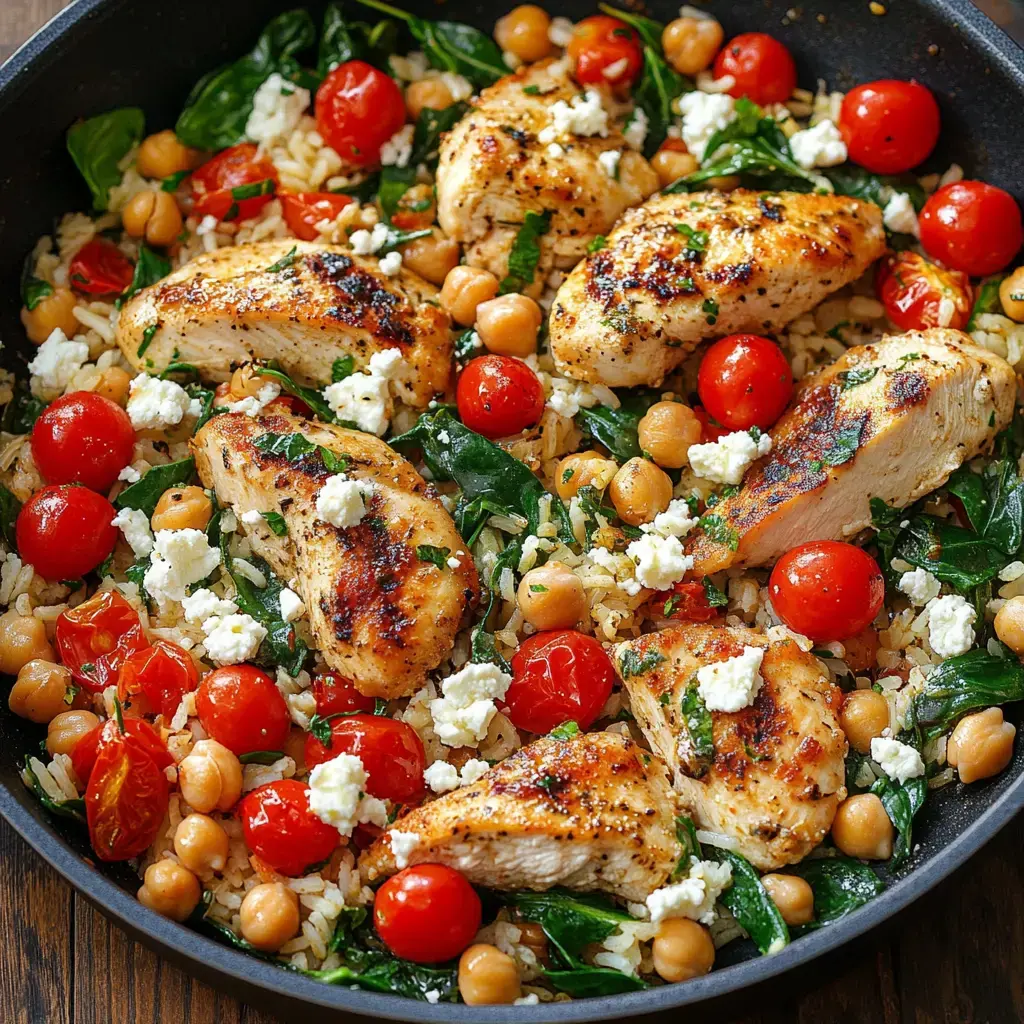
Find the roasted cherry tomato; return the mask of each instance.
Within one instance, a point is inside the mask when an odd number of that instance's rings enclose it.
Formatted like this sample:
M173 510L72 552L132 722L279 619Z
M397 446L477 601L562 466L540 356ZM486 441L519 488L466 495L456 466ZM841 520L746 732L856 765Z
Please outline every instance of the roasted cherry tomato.
M755 103L766 105L788 101L797 83L797 73L795 63L787 47L771 36L763 33L751 32L736 36L720 50L714 62L713 73L715 80L730 75L736 80L728 93L734 97L746 96Z
M319 132L326 142L346 163L367 166L379 163L381 147L405 124L406 110L402 90L387 74L360 60L352 60L340 65L328 74L317 91L315 101L315 117Z
M122 732L115 720L109 720L102 727L96 760L91 772L85 794L86 814L91 844L100 860L111 862L130 859L143 853L155 839L163 822L169 804L169 784L162 767L155 761L147 746L127 731Z
M336 828L321 821L309 808L309 786L297 780L285 779L260 786L247 795L239 802L237 814L241 822L246 844L263 862L282 874L294 876L303 874L309 866L327 860L340 843L340 834Z
M281 750L290 728L290 715L284 699L271 678L258 668L245 664L218 668L204 677L199 687L196 699L197 713L201 724L208 734L237 755L264 750Z
M174 643L157 638L150 647L132 654L121 667L118 680L118 696L123 703L131 702L138 714L153 715L162 714L167 721L174 715L184 694L197 688L199 681L198 672L189 653Z
M711 421L708 411L702 406L693 406L693 411L695 416L702 425L701 443L710 443L718 440L723 436L731 432L729 429Z
M219 221L247 220L255 217L274 196L277 183L277 170L269 159L258 154L258 147L250 143L241 143L223 151L195 171L190 178L193 202L193 213L200 218L211 215Z
M574 630L538 632L521 643L512 660L513 680L500 707L517 728L541 735L570 720L585 730L596 720L611 692L616 677L612 664L598 640Z
M60 614L56 623L56 646L62 662L71 672L74 678L92 692L100 692L107 686L116 683L120 669L129 656L148 647L137 612L117 590L100 591L74 608Z
M711 605L708 600L706 587L703 582L677 582L667 594L659 594L657 598L651 602L655 614L682 621L707 622L715 618L719 613L720 609Z
M480 898L462 874L442 864L422 864L404 869L386 881L376 893L374 904L374 924L380 937L394 955L418 963L439 963L456 958L470 945L480 927L482 910Z
M737 334L718 340L705 353L698 372L698 393L705 409L720 423L731 430L747 430L755 426L765 431L774 425L788 405L793 390L792 373L789 363L779 346L768 339L757 335Z
M984 276L1000 272L1010 263L1024 241L1020 208L1012 196L1000 188L978 181L961 181L940 187L927 201L919 217L921 243L927 254L950 268L974 276Z
M797 546L786 553L776 564L769 579L769 594L776 613L789 628L819 643L839 641L857 634L873 621L882 605L885 590L883 576L876 562L861 549L850 544L836 541L816 541Z
M627 87L636 82L643 64L643 57L637 32L618 19L604 14L590 16L577 23L567 49L574 66L574 77L580 83L586 85L604 84Z
M312 687L316 703L317 714L323 717L340 713L361 712L372 714L375 708L375 698L360 693L351 680L332 672L314 676Z
M77 251L69 266L69 281L74 290L91 295L110 295L122 293L131 283L134 276L134 265L111 241L101 237L94 237Z
M283 194L279 196L285 220L291 230L298 238L309 241L315 240L319 234L316 225L325 220L334 221L342 209L353 202L353 197L343 194L312 192Z
M497 438L515 434L536 424L544 411L544 392L537 375L521 360L502 355L486 355L471 360L460 375L457 386L456 398L459 415L466 426L488 438Z
M842 105L838 127L847 146L850 160L873 172L883 174L898 174L908 171L925 160L934 148L940 133L940 115L938 105L929 89L915 81L881 80L857 86L846 93Z
M34 462L45 480L51 484L80 483L95 491L106 492L116 480L121 470L132 461L136 433L126 412L113 401L92 392L80 391L61 396L51 403L36 420L31 436L31 447Z
M111 524L117 513L109 501L101 495L84 487L71 484L46 486L33 495L20 510L16 525L17 548L24 562L32 564L40 575L49 580L75 579L94 569L111 554L120 531Z
M940 326L963 330L969 320L972 306L972 290L969 276L961 272L943 269L910 249L888 255L882 262L876 274L876 289L888 317L895 325L905 331L926 329Z
M331 740L329 745L322 743L312 732L307 735L305 745L305 763L307 771L342 754L352 754L360 758L367 773L366 791L371 796L406 804L418 803L424 795L424 773L426 762L423 744L414 729L406 723L382 716L362 714L344 714L330 721Z
M113 736L114 732L104 729L108 723L103 723L82 736L72 749L71 756L72 765L79 780L84 785L88 782L105 737ZM162 741L158 732L142 719L124 716L123 720L124 724L124 732L145 749L158 767L162 769L174 763L173 758Z

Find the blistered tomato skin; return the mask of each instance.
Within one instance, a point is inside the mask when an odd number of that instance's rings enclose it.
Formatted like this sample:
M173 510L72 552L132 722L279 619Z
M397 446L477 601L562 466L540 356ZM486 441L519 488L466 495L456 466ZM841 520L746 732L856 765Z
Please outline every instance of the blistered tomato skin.
M121 293L130 285L134 275L134 265L110 240L96 236L79 249L69 265L69 281L73 290L90 295L112 295Z
M282 205L283 216L290 229L298 238L309 241L314 240L320 235L316 225L325 220L334 221L342 210L353 202L352 197L344 194L305 192L304 193L282 194L278 197Z
M143 633L138 613L118 591L101 591L74 608L64 612L57 619L55 634L56 647L62 662L72 673L74 679L92 692L100 692L117 681L120 669L129 656L150 646Z
M82 783L88 783L102 746L107 742L121 734L119 730L106 729L108 723L104 723L87 732L76 744L70 755L75 774ZM173 759L156 730L141 718L123 717L125 735L145 750L161 770L174 763Z
M723 610L713 606L709 603L704 582L677 582L667 594L661 594L652 602L654 614L681 621L698 622L707 622L712 620Z
M158 638L153 641L153 646L132 654L121 667L118 682L118 697L123 702L131 702L139 714L162 714L167 721L172 718L184 694L197 688L199 681L198 672L189 653L172 642Z
M972 288L968 274L942 268L910 249L890 255L880 263L876 273L876 290L889 319L904 331L920 330L942 326L962 330L969 320L972 304Z
M282 749L290 728L290 714L284 700L272 679L265 673L251 665L236 665L217 669L204 677L197 692L196 707L200 722L209 735L237 755L266 750L275 751Z
M194 172L190 179L193 201L193 213L200 219L209 215L220 221L246 220L254 217L273 199L277 178L276 168L270 160L259 155L257 146L251 143L242 143L222 151ZM262 184L261 195L248 195L255 187Z
M323 717L339 713L361 712L372 714L375 708L375 699L360 693L351 680L332 672L328 672L314 677L312 687L318 714Z
M601 14L588 17L576 24L566 51L573 62L575 79L582 85L597 85L628 86L633 84L639 76L643 61L637 33L623 22L610 16ZM612 74L605 74L611 68Z
M898 174L911 170L926 159L937 143L940 131L940 112L933 95L926 87L917 82L897 80L881 80L857 86L846 94L843 101L838 127L847 145L849 159L870 171L881 174Z
M509 436L536 425L544 411L544 392L537 375L521 360L501 355L487 355L471 360L459 377L456 395L458 411L463 423L471 429L491 439Z
M797 84L797 72L793 58L784 44L768 34L753 32L739 35L731 40L719 51L712 68L715 80L730 75L736 82L727 92L736 99L744 96L761 105L787 102Z
M747 430L755 426L765 431L773 426L785 410L793 392L792 371L788 361L777 344L758 335L738 334L718 340L706 352L698 372L698 392L704 407L713 418L730 430Z

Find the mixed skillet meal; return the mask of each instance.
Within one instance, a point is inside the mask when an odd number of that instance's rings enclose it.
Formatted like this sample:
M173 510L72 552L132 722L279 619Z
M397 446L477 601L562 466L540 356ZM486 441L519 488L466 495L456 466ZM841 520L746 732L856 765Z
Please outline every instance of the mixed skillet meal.
M687 6L667 25L608 7L575 25L528 4L501 17L491 35L364 0L315 24L299 9L272 20L251 52L199 81L174 127L149 134L139 109L111 110L70 127L67 147L93 197L91 212L66 214L26 259L21 318L35 350L23 374L2 374L0 657L13 712L47 728L22 777L51 812L80 821L100 862L129 861L143 905L282 966L326 981L429 1000L524 1004L629 991L706 974L723 944L747 938L766 955L866 904L915 853L914 819L934 789L982 784L1010 763L1016 733L999 706L1024 698L1024 439L1015 372L1024 361L1024 269L1012 269L1023 235L1017 202L1003 190L927 162L942 128L934 95L920 83L883 79L841 93L800 88L792 55L772 36L747 32L729 40L710 15Z

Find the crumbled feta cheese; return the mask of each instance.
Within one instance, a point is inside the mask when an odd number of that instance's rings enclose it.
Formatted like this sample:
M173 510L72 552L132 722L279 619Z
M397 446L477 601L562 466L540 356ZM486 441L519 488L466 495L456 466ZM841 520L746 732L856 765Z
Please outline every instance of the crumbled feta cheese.
M824 119L812 127L797 132L789 138L790 149L796 162L805 169L836 166L846 161L848 154L846 145L836 125L830 119Z
M889 778L902 784L909 779L925 775L925 765L920 753L913 747L897 740L885 737L876 737L871 740L870 749L872 759L878 764Z
M209 658L220 665L230 665L239 664L249 660L255 656L267 634L267 629L247 614L236 613L223 616L213 616L203 622L202 627L205 634L204 644Z
M133 427L137 430L149 429L156 430L178 425L192 410L192 400L184 388L174 382L140 374L132 380L129 389L130 393L126 408Z
M473 663L441 681L441 697L428 702L437 737L447 746L475 746L485 737L491 720L496 712L495 701L503 698L512 680L510 676L491 663L477 664Z
M386 349L371 356L366 373L354 373L324 389L324 396L333 411L340 419L354 422L359 429L380 436L386 431L392 410L389 382L397 377L404 363L400 349Z
M657 590L667 589L680 580L695 562L692 556L684 554L681 542L676 536L665 536L655 533L645 533L642 537L630 543L625 552L636 564L635 576L642 586Z
M281 589L279 597L282 620L287 623L298 620L305 612L305 605L297 593L287 586Z
M379 268L382 273L389 277L395 276L400 272L402 264L402 254L397 251L393 251L379 259Z
M918 567L911 571L903 573L898 583L898 589L908 597L914 606L923 607L930 601L939 596L941 589L941 583L934 575L922 568Z
M621 150L608 150L599 154L598 161L609 177L618 181L619 169L619 165L622 154Z
M238 606L232 601L218 597L214 592L206 588L197 589L192 595L184 597L181 603L186 622L194 624L199 624L214 616L229 616L239 611Z
M704 151L712 136L735 119L735 101L731 96L694 91L679 97L678 108L682 119L681 126L681 136L688 149L697 159L702 161L712 155Z
M88 361L90 347L83 341L68 341L62 329L56 328L40 346L34 358L27 366L31 376L30 387L34 396L44 399L53 399L63 393L79 369Z
M360 758L355 755L343 753L314 767L308 779L310 810L322 821L337 828L342 835L348 837L359 823L370 822L382 828L387 825L387 810L382 801L365 795L366 782L369 776Z
M262 511L253 509L242 513L241 518L242 523L252 526L262 525L265 521Z
M301 88L274 71L254 93L252 110L246 123L245 133L248 138L260 144L291 134L310 105L311 95L308 90Z
M389 234L387 224L378 221L371 230L359 229L351 234L349 241L354 253L358 255L370 255L380 250L387 242Z
M131 547L137 558L144 558L152 552L154 544L153 536L150 528L149 517L141 510L124 508L120 510L110 524L121 530L126 540Z
M473 85L463 76L453 72L445 71L440 75L440 79L447 87L452 97L454 102L458 102L468 100L473 94Z
M479 759L471 758L463 765L460 773L461 783L463 786L470 785L476 781L489 770L491 766L487 761Z
M683 537L698 524L698 519L690 516L690 507L684 499L672 499L665 511L658 514L652 523L644 524L639 528L646 533L655 533L665 537Z
M130 465L124 467L120 472L118 476L118 480L131 484L138 482L141 478L141 474Z
M645 112L641 107L637 106L633 111L623 131L623 137L630 148L637 151L642 151L644 146L649 126L649 120Z
M247 397L238 401L226 403L224 407L230 412L236 412L243 413L249 416L257 416L273 401L280 395L281 389L279 385L273 382L269 382L260 388L256 395Z
M712 443L692 445L689 449L688 456L692 470L699 478L720 483L733 485L741 483L744 475L751 464L758 458L768 454L772 446L771 436L763 432L755 443L748 431L735 431Z
M697 672L698 691L709 711L736 712L752 704L760 689L763 681L759 671L765 651L759 647L745 646L742 654L699 668Z
M942 657L953 657L967 652L974 643L975 633L973 627L976 617L975 608L960 595L950 595L932 599L925 608L929 618L929 641L934 652Z
M1000 580L1007 582L1012 582L1024 575L1024 562L1018 560L1010 563L1001 570L998 575Z
M170 601L180 602L186 597L187 587L206 578L220 565L220 552L218 548L210 546L205 532L195 529L159 530L155 535L151 564L144 575L143 584L148 594L162 605Z
M371 482L351 479L341 473L328 478L318 493L316 503L317 514L320 519L340 529L356 526L362 519L365 513L365 498L371 496L375 488Z
M367 369L370 374L392 380L398 376L404 365L404 360L401 350L397 348L390 348L373 353L370 358Z
M909 234L919 238L919 224L917 215L909 195L903 192L896 192L890 197L883 210L883 221L886 228L893 232Z
M380 162L382 166L406 167L412 154L414 128L414 124L407 124L400 129L384 142L380 149Z
M601 102L601 95L597 90L589 89L583 94L574 96L570 103L558 99L550 108L551 123L538 133L538 140L543 146L572 135L581 136L608 136L608 115Z
M574 32L574 25L570 19L562 16L557 16L551 20L548 30L549 41L554 45L563 48L567 46L572 39Z
M715 903L723 891L730 886L732 881L731 866L728 862L722 863L692 859L688 877L678 882L656 890L647 897L646 904L653 924L668 918L684 917L706 924L713 924Z
M418 833L404 832L397 829L391 829L388 834L396 868L403 869L409 865L409 858L420 842Z
M436 760L424 770L424 780L433 792L440 794L457 789L460 785L459 770L453 765L444 761Z

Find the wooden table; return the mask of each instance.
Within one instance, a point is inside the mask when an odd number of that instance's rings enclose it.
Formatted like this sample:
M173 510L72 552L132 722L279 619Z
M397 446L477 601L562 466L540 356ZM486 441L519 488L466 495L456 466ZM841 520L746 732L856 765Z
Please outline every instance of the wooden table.
M1012 824L964 868L888 927L800 972L699 1013L703 1021L767 1024L796 1021L818 1024L881 1022L885 1024L1010 1024L1024 1017L1024 816ZM76 894L0 820L0 1024L275 1024L279 1020L201 984L124 936ZM64 5L64 0L0 0L0 59L6 58L20 42ZM998 21L1013 13L1006 0L995 0ZM681 1014L664 1014L660 1020L677 1022Z

